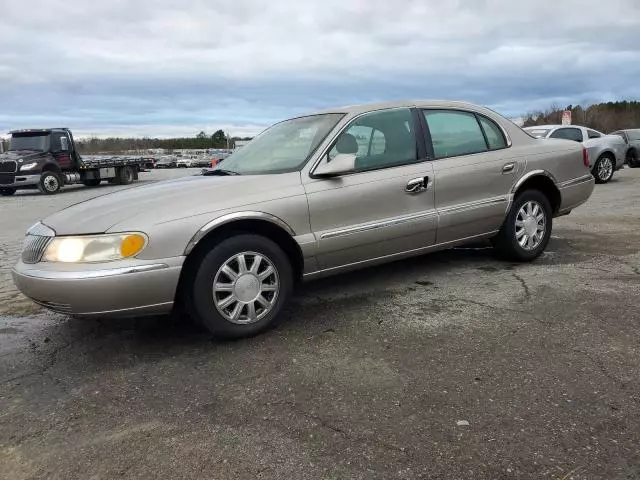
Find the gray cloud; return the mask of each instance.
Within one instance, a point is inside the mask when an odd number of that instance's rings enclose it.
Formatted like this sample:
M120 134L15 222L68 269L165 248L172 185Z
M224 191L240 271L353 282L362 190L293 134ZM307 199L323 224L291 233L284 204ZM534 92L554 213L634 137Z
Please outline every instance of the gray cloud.
M225 127L239 134L256 131L276 119L326 106L398 98L461 98L494 107L506 115L516 115L557 102L567 104L640 97L640 4L635 0L582 0L515 2L508 0L455 1L437 0L308 0L303 2L243 0L224 2L161 0L82 2L78 0L11 1L4 7L0 43L0 131L12 128L64 123L82 133L168 135Z

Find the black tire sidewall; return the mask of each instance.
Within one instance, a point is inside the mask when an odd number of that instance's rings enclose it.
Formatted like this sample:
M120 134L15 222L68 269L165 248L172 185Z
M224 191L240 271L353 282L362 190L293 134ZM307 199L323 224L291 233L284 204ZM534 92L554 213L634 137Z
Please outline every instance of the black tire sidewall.
M500 247L507 250L505 253L511 258L521 261L531 261L540 256L547 246L551 236L553 222L552 211L549 200L544 194L536 190L526 190L516 196L501 231L502 241ZM520 246L516 239L515 232L515 226L516 218L521 207L528 201L534 201L541 205L544 211L546 219L546 228L545 235L542 242L535 249L530 251L526 250Z
M616 161L609 155L605 154L600 157L595 164L592 173L597 183L602 184L608 183L612 179L615 169ZM598 173L600 164L606 157L611 161L612 165L612 169L611 174L607 179L603 179L599 177Z
M252 336L262 332L276 325L279 319L279 315L291 296L293 288L293 273L290 261L287 256L277 244L265 237L247 234L240 234L228 238L220 242L205 254L190 286L192 294L185 296L191 304L190 309L197 322L204 326L217 337L233 339ZM253 251L269 258L276 268L281 287L274 307L267 316L255 323L242 325L231 323L221 316L214 305L213 291L212 287L215 276L222 263L234 255L244 251Z

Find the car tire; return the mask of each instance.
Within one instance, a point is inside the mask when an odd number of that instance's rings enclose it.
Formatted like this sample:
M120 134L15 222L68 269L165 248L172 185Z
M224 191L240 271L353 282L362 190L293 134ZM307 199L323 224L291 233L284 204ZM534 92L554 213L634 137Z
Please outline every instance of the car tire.
M604 154L599 157L594 166L592 170L592 175L594 176L596 183L601 184L605 184L609 182L613 176L615 169L616 161L610 154Z
M55 194L59 192L62 186L62 182L59 175L55 172L50 171L46 171L41 174L41 176L37 186L39 191L44 194L49 195Z
M638 159L638 155L637 151L634 150L629 152L627 157L628 161L627 162L630 168L636 168L640 167L640 160Z
M134 174L132 167L129 166L119 167L116 173L116 183L119 185L127 185L131 184L134 180L135 175Z
M529 262L540 256L547 246L551 235L553 219L551 206L547 197L538 190L525 190L516 196L505 220L497 236L492 239L495 253L506 260L524 262ZM535 234L531 233L535 230Z
M83 184L88 187L96 187L100 185L101 181L100 179L88 179L83 181Z
M282 310L290 298L293 288L293 272L290 260L277 244L267 238L257 235L241 234L223 240L201 257L198 268L192 280L185 287L189 290L185 298L185 302L195 321L206 328L216 337L230 339L253 336L273 327L279 319ZM260 259L256 268L255 262ZM245 260L242 264L240 257Z
M15 194L16 193L16 189L14 188L0 188L0 196L11 196Z

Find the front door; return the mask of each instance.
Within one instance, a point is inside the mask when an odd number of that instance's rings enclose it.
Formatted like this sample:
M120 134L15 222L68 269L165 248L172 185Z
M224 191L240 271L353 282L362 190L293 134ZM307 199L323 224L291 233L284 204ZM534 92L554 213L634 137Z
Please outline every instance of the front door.
M437 219L434 206L433 171L431 162L427 161L421 134L415 133L419 127L415 114L407 108L376 111L356 118L339 137L322 162L329 161L339 153L356 154L356 172L335 178L309 179L305 184L309 205L311 228L316 238L318 267L322 270L355 264L433 245L435 239Z

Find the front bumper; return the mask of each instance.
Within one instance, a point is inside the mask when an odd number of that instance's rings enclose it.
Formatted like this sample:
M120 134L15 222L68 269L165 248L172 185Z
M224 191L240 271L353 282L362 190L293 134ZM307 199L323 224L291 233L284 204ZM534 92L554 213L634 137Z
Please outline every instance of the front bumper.
M40 180L40 174L32 175L27 175L19 173L6 173L0 174L0 188L17 188L34 186L38 184Z
M14 283L20 291L37 303L51 310L61 313L80 316L105 316L126 317L170 312L173 305L184 256L151 261L129 260L98 264L66 264L41 262L36 264L26 264L20 260L12 271Z

